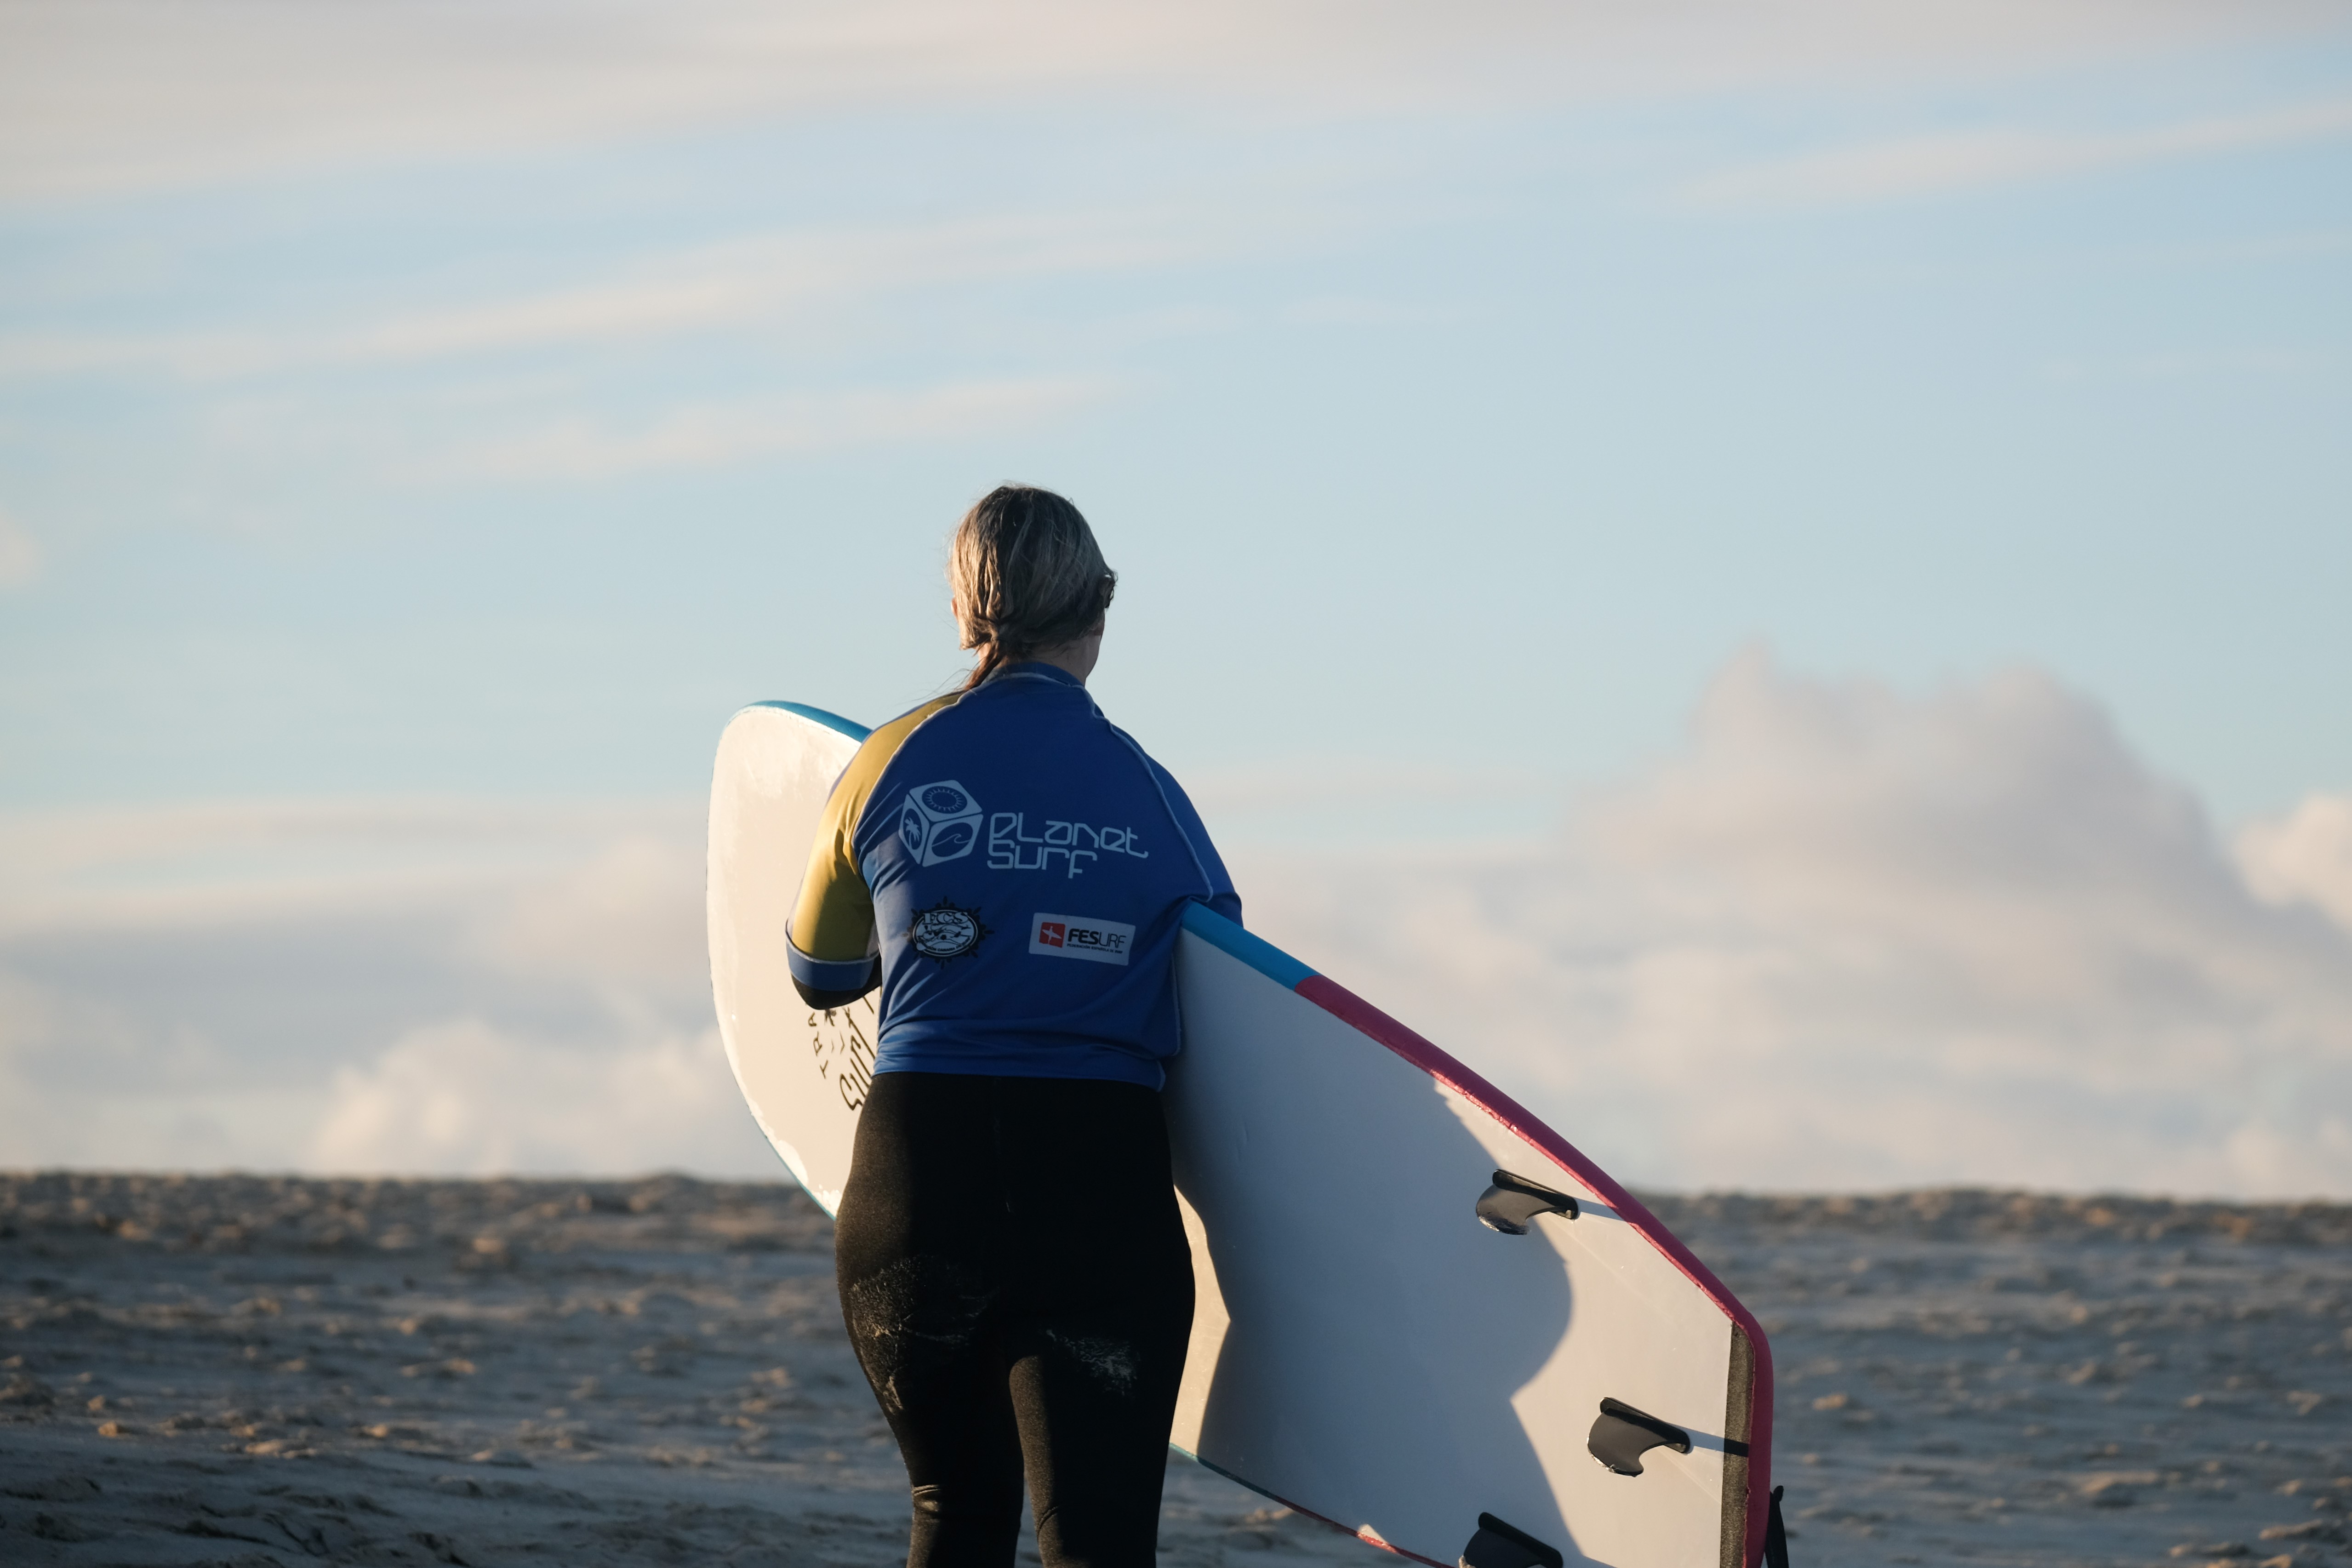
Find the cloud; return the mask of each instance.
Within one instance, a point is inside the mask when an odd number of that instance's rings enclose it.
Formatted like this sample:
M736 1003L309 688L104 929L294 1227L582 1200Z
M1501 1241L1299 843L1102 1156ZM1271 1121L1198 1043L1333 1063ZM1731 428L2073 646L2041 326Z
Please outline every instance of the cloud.
M397 366L484 355L642 341L838 316L845 305L931 287L1171 267L1243 252L1262 254L1345 227L1357 220L1307 202L1270 210L1263 204L1241 200L1216 206L1183 204L1005 214L927 224L769 234L632 258L596 277L489 298L379 311L365 319L314 320L266 329L100 334L49 331L0 338L0 375L26 378L132 372L213 382L318 367Z
M325 917L346 919L478 899L502 899L596 862L597 856L640 841L691 842L700 819L697 803L664 801L509 801L425 797L235 800L0 813L0 937L209 929Z
M1685 187L1684 198L1696 204L1721 207L1788 207L1858 204L2070 175L2125 166L2352 135L2352 99L2332 99L2253 115L2207 119L2124 133L2048 133L2005 128L1880 141L1731 170L1703 178Z
M583 848L586 857L514 883L503 897L485 902L468 923L467 951L500 972L521 977L561 977L582 985L671 988L702 1000L708 958L703 929L704 848L691 831L700 824L673 820L674 831L626 831Z
M440 472L501 478L584 480L652 469L719 465L777 453L828 450L849 446L952 440L1025 426L1113 395L1113 384L1091 379L973 382L908 392L859 391L699 405L678 410L636 431L618 431L587 421L571 420L457 453L438 466Z
M1365 757L1300 757L1276 763L1187 772L1184 788L1228 850L1249 844L1372 848L1518 840L1545 830L1561 810L1565 786L1557 775L1528 768Z
M590 1162L603 1170L707 1169L714 1163L740 1165L745 1144L757 1136L731 1078L716 1028L609 1052L584 1052L566 1042L525 1040L469 1018L412 1030L367 1064L341 1068L302 1161L309 1168L350 1173L483 1176L509 1173L574 1173Z
M1702 704L1685 749L1639 779L1580 801L1559 836L1513 851L1375 857L1239 856L1253 925L1487 1071L1627 1179L1673 1186L1866 1186L1953 1181L2228 1193L2352 1193L2352 939L2311 910L2276 907L2254 895L2192 798L2138 763L2097 708L2030 670L1923 697L1790 677L1753 653L1726 669ZM2272 866L2339 866L2313 817L2274 840Z
M1751 651L1719 674L1675 753L1613 787L1576 797L1557 830L1505 838L1403 834L1397 821L1475 813L1475 778L1440 767L1292 766L1195 781L1260 931L1488 1073L1623 1178L1673 1187L1859 1188L1959 1181L2198 1193L2352 1196L2352 795L2320 795L2224 844L2195 798L2141 763L2095 704L2027 668L1918 695L1793 675ZM772 1172L709 1033L698 804L383 800L251 802L0 818L0 1163L373 1169ZM1501 779L1514 812L1553 798L1540 776ZM1374 827L1335 848L1322 821L1368 812Z
M665 1165L761 1176L778 1169L738 1102L712 1028L701 929L702 862L699 803L421 800L242 802L17 814L0 821L0 1163L476 1172L495 1167L625 1171Z
M0 24L0 200L142 189L260 173L484 156L857 110L966 109L977 104L1235 103L1282 115L1477 110L1822 80L1881 86L1889 75L1950 77L2341 29L2337 7L2295 0L2239 5L2078 0L1968 5L1795 0L1745 5L1706 0L1647 6L1504 0L1472 10L1394 0L1166 5L1013 0L980 11L928 0L881 0L857 8L791 0L688 0L657 8L593 0L554 10L513 0L378 5L342 0L299 5L223 0L195 9L161 0L16 0Z
M2348 932L2352 932L2352 795L2314 794L2282 820L2252 823L2241 833L2236 845L2237 857L2253 891L2265 900L2281 904L2307 904L2326 911Z
M0 589L24 587L38 580L43 565L43 555L38 543L5 507L0 507Z

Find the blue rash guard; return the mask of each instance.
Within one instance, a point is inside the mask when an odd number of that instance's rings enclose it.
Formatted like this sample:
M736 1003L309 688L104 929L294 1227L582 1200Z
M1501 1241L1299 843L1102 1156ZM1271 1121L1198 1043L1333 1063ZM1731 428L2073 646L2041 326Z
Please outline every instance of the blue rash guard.
M1241 904L1196 812L1174 779L1100 713L1079 680L1053 665L1027 662L1004 668L974 690L929 702L872 733L833 788L790 925L788 957L793 980L813 1005L840 1006L880 983L877 1073L919 1071L1112 1080L1159 1089L1181 1042L1172 960L1185 904L1197 901L1238 923Z

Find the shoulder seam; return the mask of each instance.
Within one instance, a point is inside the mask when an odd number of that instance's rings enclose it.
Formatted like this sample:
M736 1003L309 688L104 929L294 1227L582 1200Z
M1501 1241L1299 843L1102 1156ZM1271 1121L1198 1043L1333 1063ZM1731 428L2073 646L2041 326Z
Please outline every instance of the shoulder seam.
M928 699L908 709L879 725L875 726L869 735L919 714L926 714L927 709L934 713L954 705L968 694L960 689Z
M1139 761L1161 804L1164 811L1192 861L1205 894L1212 898L1216 895L1216 887L1180 814L1176 812L1160 779L1160 771L1141 747L1121 728L1106 718L1104 722Z
M931 719L957 704L962 693L949 693L907 711L872 731L866 743L861 744L860 755L877 739L887 737L887 754L874 768L867 780L866 798L859 802L855 819L850 825L848 850L851 862L864 875L856 846L856 833L863 825L866 811L889 768L895 764L908 740ZM893 736L889 734L893 727L903 724L907 727ZM854 756L849 768L856 767L857 758Z

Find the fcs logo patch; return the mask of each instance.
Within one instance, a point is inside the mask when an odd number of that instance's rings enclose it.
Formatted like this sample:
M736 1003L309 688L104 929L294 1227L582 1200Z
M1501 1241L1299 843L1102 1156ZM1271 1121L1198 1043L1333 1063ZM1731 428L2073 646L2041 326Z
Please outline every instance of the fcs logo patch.
M971 952L989 933L975 910L967 909L943 899L937 906L916 913L910 925L908 942L917 953L942 963Z
M903 843L923 867L967 857L979 843L983 809L961 784L951 779L910 787L902 803L899 830Z
M1028 952L1032 955L1079 959L1124 967L1129 964L1135 927L1129 924L1054 914L1034 915Z

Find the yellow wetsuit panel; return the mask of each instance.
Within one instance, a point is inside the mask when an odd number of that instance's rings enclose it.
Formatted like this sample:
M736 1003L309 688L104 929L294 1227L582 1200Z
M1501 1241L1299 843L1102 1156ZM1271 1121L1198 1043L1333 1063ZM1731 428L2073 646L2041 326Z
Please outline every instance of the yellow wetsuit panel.
M908 736L932 715L959 701L960 692L935 698L871 732L832 789L819 823L788 933L790 942L802 955L823 965L868 960L877 950L871 894L854 856L855 836L872 788Z

